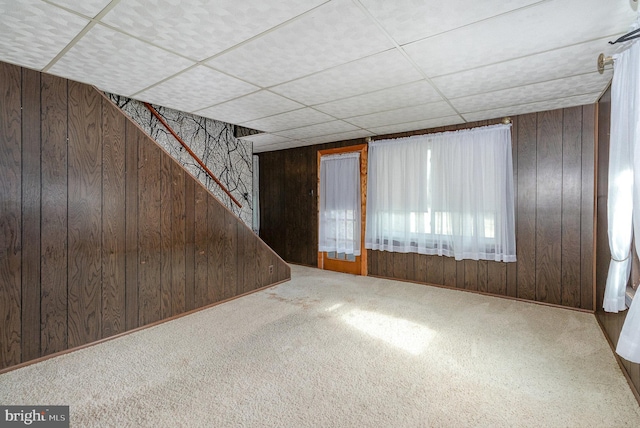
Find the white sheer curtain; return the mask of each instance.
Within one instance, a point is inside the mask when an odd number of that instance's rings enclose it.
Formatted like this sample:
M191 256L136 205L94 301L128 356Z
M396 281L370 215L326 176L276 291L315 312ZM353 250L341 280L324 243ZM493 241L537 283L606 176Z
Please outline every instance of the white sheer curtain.
M360 230L361 206L360 163L360 152L321 156L320 175L319 244L319 252L337 252L359 256L361 252L361 234Z
M401 139L370 142L369 157L365 248L377 250L451 256L457 259L491 260L510 262L516 261L512 157L510 125L497 125L466 130L416 136Z
M636 236L636 251L640 250L640 182L640 43L635 42L628 50L614 56L614 74L612 86L612 96L610 142L608 226L612 258L605 293L604 309L613 312L625 309L625 292L631 266L630 253L632 226ZM640 363L640 294L636 293L622 328L616 350L620 356L632 362Z
M633 121L631 107L632 95L630 91L635 84L637 77L629 67L632 53L628 50L614 57L614 75L612 85L612 94L608 183L608 234L611 257L603 303L604 310L608 312L617 312L626 309L625 300L625 292L631 268L630 252L632 239L633 187L634 183L632 138L633 132Z

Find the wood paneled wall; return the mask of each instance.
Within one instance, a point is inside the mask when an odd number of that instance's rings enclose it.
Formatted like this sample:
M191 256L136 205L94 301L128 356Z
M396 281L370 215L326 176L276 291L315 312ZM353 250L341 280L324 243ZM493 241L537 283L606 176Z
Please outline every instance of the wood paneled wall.
M90 86L0 62L0 315L0 369L98 340L290 278L290 269L275 253L102 94Z
M611 105L611 89L609 88L602 96L599 103L598 126L597 204L597 234L596 257L596 276L597 310L596 315L606 335L614 348L617 344L622 327L628 311L617 313L606 313L602 308L605 288L611 254L609 249L607 204L608 200L608 175ZM620 359L635 391L636 397L640 396L640 365Z
M503 263L484 261L457 261L448 257L369 251L368 274L466 289L589 310L594 310L593 256L594 240L594 212L595 104L513 117L512 132L514 176L516 204L517 263ZM363 139L271 152L260 153L260 179L261 237L288 262L315 266L317 259L317 200L313 192L316 185L316 166L312 161L318 150L364 143ZM494 124L500 120L495 120L377 137L394 138Z

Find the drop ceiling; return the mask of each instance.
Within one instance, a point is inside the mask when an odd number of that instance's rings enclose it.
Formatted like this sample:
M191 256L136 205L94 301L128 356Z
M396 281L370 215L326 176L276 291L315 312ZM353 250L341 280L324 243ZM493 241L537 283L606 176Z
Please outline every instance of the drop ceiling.
M257 152L427 128L592 103L596 101L612 79L611 65L602 75L596 69L597 54L611 55L625 46L606 43L629 31L638 14L635 0L297 0L0 0L0 60L94 85L102 90L262 131L248 137Z

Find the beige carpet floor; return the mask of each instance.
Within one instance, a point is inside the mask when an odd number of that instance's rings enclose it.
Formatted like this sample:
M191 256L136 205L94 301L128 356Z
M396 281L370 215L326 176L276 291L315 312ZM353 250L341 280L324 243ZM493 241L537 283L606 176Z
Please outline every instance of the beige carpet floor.
M292 265L292 281L140 332L0 375L0 404L70 405L73 427L535 427L640 427L640 410L593 315L538 305L415 284L332 273Z

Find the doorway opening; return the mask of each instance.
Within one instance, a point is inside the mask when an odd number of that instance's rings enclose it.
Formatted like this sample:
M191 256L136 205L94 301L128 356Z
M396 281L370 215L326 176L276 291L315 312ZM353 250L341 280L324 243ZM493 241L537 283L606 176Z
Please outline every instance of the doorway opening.
M318 151L317 159L318 169L318 236L319 240L318 257L318 268L341 272L367 276L367 254L364 244L366 209L367 161L367 144L359 145ZM343 174L335 175L335 169L326 166L331 164L331 160L357 157L359 161L351 162L359 179L354 190L353 183L341 183ZM327 239L327 228L331 228L331 236Z

